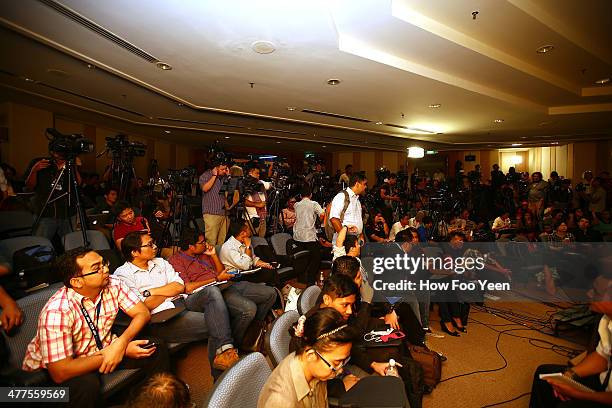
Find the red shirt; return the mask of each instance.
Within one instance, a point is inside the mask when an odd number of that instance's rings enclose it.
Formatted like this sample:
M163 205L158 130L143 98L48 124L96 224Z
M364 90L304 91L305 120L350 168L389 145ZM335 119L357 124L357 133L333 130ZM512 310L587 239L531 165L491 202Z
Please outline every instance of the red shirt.
M118 222L114 227L113 232L113 237L115 241L121 239L125 238L128 233L136 231L141 231L146 230L146 223L143 217L139 216L135 218L135 224L127 224L122 222Z
M192 257L178 251L167 260L178 273L185 283L202 281L214 279L217 275L213 260L209 256L202 254L196 257Z
M36 336L27 347L22 369L30 371L45 367L49 364L70 357L74 358L93 355L98 351L94 337L81 310L81 302L83 301L85 309L96 326L98 330L103 347L109 346L116 337L111 332L111 328L120 309L126 312L140 302L138 296L134 293L119 279L111 276L108 284L100 293L97 299L92 300L79 294L71 288L63 287L52 296L43 308L39 316ZM101 302L100 315L96 317L96 306Z

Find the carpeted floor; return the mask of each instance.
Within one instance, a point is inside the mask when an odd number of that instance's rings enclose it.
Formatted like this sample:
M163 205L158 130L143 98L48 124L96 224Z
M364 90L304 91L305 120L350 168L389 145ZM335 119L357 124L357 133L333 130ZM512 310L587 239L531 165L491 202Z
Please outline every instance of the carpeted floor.
M476 408L512 399L530 391L533 373L538 365L546 363L566 364L569 358L552 351L550 344L539 342L532 345L528 339L511 336L529 337L542 340L573 349L583 349L580 345L531 330L489 313L473 309L470 314L471 320L468 326L468 333L456 338L448 335L441 339L429 337L427 341L430 348L444 353L449 359L443 365L442 381L431 394L424 399L424 408L459 408L463 407ZM207 392L213 387L207 355L206 344L193 345L175 361L178 376L190 385L193 400L200 408ZM505 303L495 302L494 307L507 309L541 318L547 318L549 312L553 309L540 303ZM529 395L499 406L506 408L528 407ZM440 334L437 312L433 311L431 317L431 327ZM452 377L480 370L492 370L488 372L474 374L451 379ZM577 338L584 342L588 337L587 333L581 333ZM496 350L496 346L507 361L507 367L503 359ZM498 331L507 331L499 336Z

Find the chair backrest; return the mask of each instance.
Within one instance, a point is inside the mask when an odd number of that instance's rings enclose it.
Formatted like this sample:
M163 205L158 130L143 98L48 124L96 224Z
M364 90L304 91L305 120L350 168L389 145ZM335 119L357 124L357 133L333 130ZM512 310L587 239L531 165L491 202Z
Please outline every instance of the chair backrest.
M261 245L268 245L268 243L266 239L262 237L257 236L253 236L252 238L251 236L251 244L253 248L254 248Z
M269 357L274 367L276 367L286 356L290 354L289 348L291 337L288 330L294 324L298 321L299 313L295 309L284 313L273 322L272 326L266 335L265 346Z
M293 237L287 233L277 233L270 238L272 246L276 255L287 255L286 248L286 242Z
M0 236L9 237L24 236L31 235L34 218L33 214L27 211L3 211L0 220Z
M106 250L111 248L107 239L102 232L95 230L87 230L87 237L89 241L91 249L98 250ZM62 236L62 245L66 251L83 246L84 245L82 231L75 231Z
M12 268L13 254L17 251L21 249L29 247L38 245L43 246L53 247L52 243L48 239L44 237L34 236L20 236L22 237L17 237L5 239L0 241L0 253L5 257L7 262L9 262Z
M16 301L23 313L23 324L11 332L11 337L6 336L5 332L1 331L9 351L9 362L11 366L20 368L28 345L35 336L37 331L39 316L44 306L50 298L57 290L63 286L63 283L55 283L48 287L35 292Z
M237 407L246 408L253 408L257 407L258 398L261 391L271 373L271 369L265 357L261 353L255 352L245 356L241 359L218 379L203 406L213 408L233 408Z
M300 295L298 299L297 311L300 315L304 315L314 307L317 300L321 292L321 288L315 285L313 285L306 288Z

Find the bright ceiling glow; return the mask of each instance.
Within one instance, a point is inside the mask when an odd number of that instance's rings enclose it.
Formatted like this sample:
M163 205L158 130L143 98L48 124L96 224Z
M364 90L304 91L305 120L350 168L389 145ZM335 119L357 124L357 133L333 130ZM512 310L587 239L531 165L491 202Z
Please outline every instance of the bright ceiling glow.
M424 149L421 147L414 146L408 148L408 157L411 158L423 158L425 153Z

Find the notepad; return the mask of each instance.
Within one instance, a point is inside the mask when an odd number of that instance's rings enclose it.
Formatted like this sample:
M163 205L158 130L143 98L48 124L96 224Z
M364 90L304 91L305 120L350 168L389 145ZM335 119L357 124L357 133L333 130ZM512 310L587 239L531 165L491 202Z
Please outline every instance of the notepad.
M553 373L549 374L540 374L539 377L541 380L550 379L569 385L579 390L586 392L595 392L594 390L575 380L569 377L563 375L563 373Z
M190 293L192 294L196 293L203 289L208 287L215 286L227 283L229 281L214 281L195 289Z

